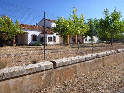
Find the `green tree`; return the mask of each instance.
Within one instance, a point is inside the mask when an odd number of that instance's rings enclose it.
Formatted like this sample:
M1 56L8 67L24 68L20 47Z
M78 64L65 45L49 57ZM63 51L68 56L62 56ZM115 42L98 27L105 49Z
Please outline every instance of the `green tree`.
M92 36L97 36L97 31L96 26L97 28L98 21L99 20L95 19L90 18L90 20L89 18L87 23L89 27L89 29L85 34L85 36L88 36L92 38Z
M122 35L122 27L121 16L120 12L118 12L115 8L114 11L110 14L108 9L105 9L104 12L105 17L100 19L99 21L99 25L98 30L99 28L98 33L98 35L101 40L102 40L110 41L111 43L112 46L113 40L114 38L118 38L120 35L121 33Z
M10 18L4 15L5 16L1 16L0 19L0 45L7 44L10 40L11 42L16 38L14 37L18 34L24 33L23 32L20 27L18 22L17 20L14 24Z
M56 22L56 26L57 27L53 28L53 31L59 34L60 36L61 34L61 38L62 36L65 42L66 38L66 35L68 35L68 24L67 20L63 17L59 17L56 21L55 24Z
M87 32L89 28L87 24L85 24L85 22L83 14L79 15L81 16L79 18L76 13L77 11L76 7L75 9L74 7L72 15L70 16L70 20L72 24L70 25L71 31L70 30L71 33L69 34L76 35L81 35Z
M76 13L77 9L75 8L74 8L72 13L68 19L66 19L63 17L59 17L56 22L56 27L53 29L54 31L59 33L62 37L66 37L68 35L84 35L84 32L85 34L87 30L88 32L89 27L86 23L85 25L84 17L82 13L80 17L78 17Z
M121 33L124 33L124 18L121 22Z
M97 36L98 36L100 40L105 41L103 40L107 41L108 37L107 36L108 32L107 34L107 28L105 28L105 21L102 17L100 20L99 18L99 22L98 25L96 29L97 29Z

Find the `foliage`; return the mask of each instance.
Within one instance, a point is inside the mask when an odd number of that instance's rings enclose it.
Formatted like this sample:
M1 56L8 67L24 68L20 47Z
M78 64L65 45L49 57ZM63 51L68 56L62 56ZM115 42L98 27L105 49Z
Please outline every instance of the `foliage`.
M41 46L44 45L40 42L36 42L32 45L35 46Z
M67 28L68 30L67 25L67 20L63 17L59 17L56 22L56 26L57 27L53 28L54 32L56 32L60 34L61 36L65 36L67 33Z
M97 27L98 21L97 19L91 19L93 18L87 20L89 21L87 23L89 27L89 29L85 34L85 36L88 36L92 38L92 36L97 36L96 25Z
M107 40L105 41L110 40L112 43L111 39L113 38L117 38L122 34L124 27L123 28L123 23L121 19L121 15L120 12L118 12L115 8L114 11L110 14L108 9L105 9L104 12L105 17L100 19L99 18L99 23L97 27L97 31L99 39L103 40Z
M16 21L14 24L10 18L4 15L5 16L1 16L0 19L0 44L6 44L8 41L12 41L14 39L17 34L19 34L23 33L23 32L20 27L19 24L19 23L16 19Z
M75 8L74 7L72 15L70 16L69 21L70 25L69 26L68 25L70 34L75 35L81 35L85 33L89 30L89 26L86 24L85 23L84 17L82 13L80 17L78 17L76 13L77 9Z
M66 19L63 17L59 17L56 22L56 26L53 30L58 33L63 37L67 36L68 35L80 35L86 33L86 32L89 28L87 24L85 24L83 13L79 18L76 13L77 9L75 8L74 7L72 14L73 15L69 15L71 16L67 19Z

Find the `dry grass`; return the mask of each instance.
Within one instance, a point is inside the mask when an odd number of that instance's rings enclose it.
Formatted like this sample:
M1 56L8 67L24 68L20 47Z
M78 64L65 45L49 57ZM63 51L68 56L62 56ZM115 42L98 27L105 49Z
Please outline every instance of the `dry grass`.
M33 64L41 61L45 61L44 59L43 50L43 46L19 46L15 47L0 47L0 63L4 63L8 64L6 66L8 67L22 65L32 64L33 62ZM48 46L46 48L46 60L52 60L61 58L65 57L69 57L74 56L81 55L81 56L86 54L99 52L107 50L117 49L120 48L124 48L124 45L117 43L119 44L114 44L113 47L109 45L103 44L94 44L93 52L92 49L91 45L85 45L85 47L81 47L78 49L77 45L69 46L62 46L58 45Z
M7 65L8 64L4 62L0 62L0 69L5 68Z

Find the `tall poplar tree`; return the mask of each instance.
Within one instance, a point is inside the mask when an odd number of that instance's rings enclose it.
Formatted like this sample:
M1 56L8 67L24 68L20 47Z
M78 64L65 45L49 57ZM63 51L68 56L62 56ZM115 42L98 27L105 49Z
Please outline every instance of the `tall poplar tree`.
M77 9L75 8L74 8L72 13L68 19L66 19L63 17L59 17L56 22L56 26L53 30L56 32L57 32L63 37L67 37L67 35L84 35L84 32L85 34L87 30L88 32L89 27L85 22L83 14L82 13L80 17L78 17L78 15L76 13Z

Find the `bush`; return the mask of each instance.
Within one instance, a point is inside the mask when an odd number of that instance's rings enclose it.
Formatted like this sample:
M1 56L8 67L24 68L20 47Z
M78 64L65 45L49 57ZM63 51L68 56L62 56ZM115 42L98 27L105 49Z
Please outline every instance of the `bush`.
M35 46L40 46L44 45L40 42L35 42L35 43L31 45Z

